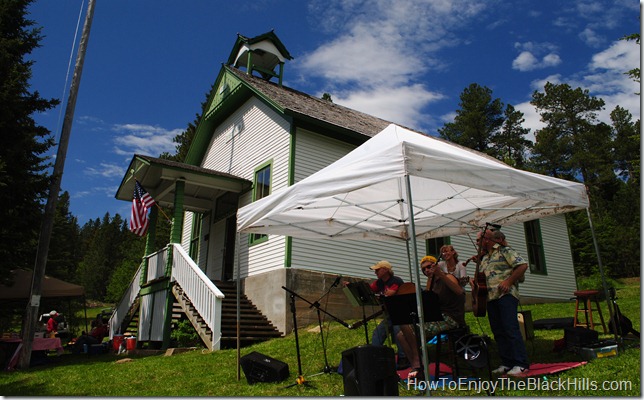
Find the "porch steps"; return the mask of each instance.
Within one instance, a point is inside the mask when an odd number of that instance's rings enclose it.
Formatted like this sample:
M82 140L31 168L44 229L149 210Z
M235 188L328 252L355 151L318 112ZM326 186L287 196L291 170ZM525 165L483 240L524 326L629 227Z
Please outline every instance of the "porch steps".
M176 301L173 307L173 319L175 319L175 315L177 315L177 319L181 319L181 313L177 312L177 308L182 311L185 316L191 323L207 348L212 351L213 349L213 336L212 332L198 312L194 307L188 297L184 294L183 290L176 282L172 287L172 293L174 294Z
M282 337L282 335L277 329L257 308L244 294L240 293L240 344L242 347L274 338ZM237 316L236 283L228 281L214 281L215 285L224 293L225 297L222 302L222 320L221 327L222 331L221 348L236 348L237 344Z

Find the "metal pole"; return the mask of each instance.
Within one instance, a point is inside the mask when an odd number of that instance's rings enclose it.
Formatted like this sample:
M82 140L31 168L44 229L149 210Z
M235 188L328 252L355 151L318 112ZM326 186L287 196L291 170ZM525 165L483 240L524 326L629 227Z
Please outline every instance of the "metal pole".
M418 251L416 239L413 206L412 198L410 176L405 174L405 183L407 195L409 211L409 217L410 237L406 240L411 240L414 260L414 269L416 285L416 291L415 289L419 322L420 339L422 352L422 360L424 372L424 376L429 379L428 357L427 346L426 347L427 342L424 329L424 316L422 296L422 288L420 284L420 275L418 261ZM430 394L429 388L426 392L426 396Z
M82 73L83 65L93 17L95 1L89 0L87 13L83 28L73 76L60 139L46 206L40 233L32 282L31 293L25 316L23 327L22 347L19 368L26 368L30 366L31 353L34 335L34 329L36 325L42 290L42 283L44 278L50 241L53 227L55 213L69 140L79 85Z
M240 234L241 233L237 232L236 237L236 246L235 246L237 255L236 260L236 315L236 336L237 334L236 343L237 367L237 380L240 381L241 379L241 373L240 369L241 365L241 358L240 349L241 345L240 340L240 278L240 257L239 259L240 251L239 247L240 243Z
M596 237L591 216L590 209L586 208L588 220L595 249L599 267L605 299L607 303L610 317L609 325L613 323L613 330L614 334L615 342L621 344L621 338L618 334L618 330L616 326L616 319L614 315L612 305L610 299L607 282L606 281L601 258L600 251Z

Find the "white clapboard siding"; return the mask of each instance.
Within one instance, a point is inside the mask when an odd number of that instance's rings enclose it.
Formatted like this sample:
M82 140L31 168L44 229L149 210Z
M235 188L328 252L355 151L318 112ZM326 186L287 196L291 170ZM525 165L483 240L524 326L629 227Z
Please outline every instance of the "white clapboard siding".
M291 267L333 274L367 278L374 277L374 272L368 268L379 261L385 259L392 263L395 274L401 277L406 281L410 280L406 245L404 241L316 240L292 238ZM356 146L331 138L300 129L296 134L295 142L296 148L294 177L297 182L334 162L353 150ZM425 246L424 241L418 241L419 250L424 256Z
M203 162L201 166L218 171L225 172L253 181L255 168L266 162L272 162L271 192L287 186L288 182L289 149L290 143L289 124L280 116L256 98L252 98L243 105L220 125L216 129ZM284 237L271 235L267 241L248 247L248 234L240 236L241 272L242 277L266 272L284 267L285 262ZM249 192L240 198L240 207L250 203L253 194Z
M331 138L302 129L298 129L295 136L295 160L294 181L298 182L336 161L344 156L356 148L356 146Z

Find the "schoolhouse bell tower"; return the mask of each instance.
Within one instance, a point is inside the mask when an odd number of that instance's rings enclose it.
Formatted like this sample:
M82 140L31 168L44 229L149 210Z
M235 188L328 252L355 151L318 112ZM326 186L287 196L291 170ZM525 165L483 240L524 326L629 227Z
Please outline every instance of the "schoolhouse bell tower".
M282 80L285 61L293 59L283 44L272 30L268 32L252 38L237 34L237 39L226 64L241 69L245 68L248 74L258 76L265 80L269 81L273 78L278 78L278 84L282 87Z

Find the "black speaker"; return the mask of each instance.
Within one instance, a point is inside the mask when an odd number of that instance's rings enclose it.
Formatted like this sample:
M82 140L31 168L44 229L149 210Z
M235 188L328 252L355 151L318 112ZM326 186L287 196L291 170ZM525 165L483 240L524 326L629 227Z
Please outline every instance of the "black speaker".
M399 378L396 371L394 352L392 348L384 346L368 345L362 345L346 350L342 354L342 364L344 391L344 396L398 396L399 392L398 387L398 382Z
M576 326L578 327L568 327L564 328L564 340L566 349L572 349L582 347L586 345L598 342L598 332L587 328Z
M288 364L257 352L252 352L240 359L240 363L247 380L248 384L253 384L257 382L278 382L287 379L289 375L289 369Z

